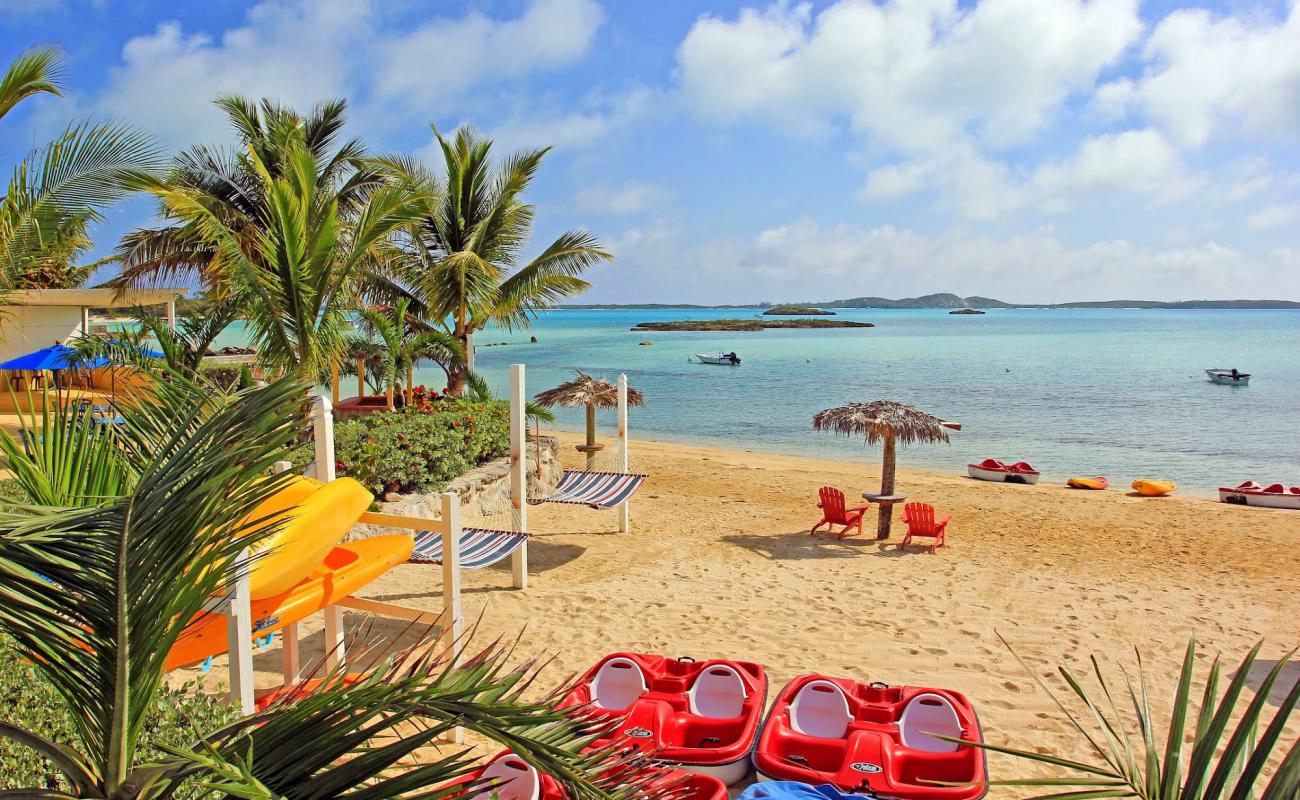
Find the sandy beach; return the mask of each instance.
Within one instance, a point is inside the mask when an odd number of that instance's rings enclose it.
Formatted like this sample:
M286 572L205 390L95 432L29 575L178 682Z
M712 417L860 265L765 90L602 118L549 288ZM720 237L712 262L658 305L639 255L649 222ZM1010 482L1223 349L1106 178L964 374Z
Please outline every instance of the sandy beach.
M827 483L854 495L878 485L879 450L864 450L863 464L633 441L634 465L653 476L633 501L633 532L618 535L614 513L557 505L530 506L530 588L512 591L507 565L465 574L464 604L467 620L481 619L481 638L522 634L519 655L553 654L549 676L557 683L616 650L752 660L767 665L771 694L796 674L815 671L889 683L949 687L972 696L989 741L1088 757L1059 715L998 640L999 632L1043 675L1063 660L1083 672L1090 653L1116 668L1133 666L1133 647L1142 649L1157 706L1168 702L1188 635L1195 633L1205 654L1221 653L1234 665L1257 639L1267 639L1263 657L1270 661L1297 643L1300 513L1233 507L1201 499L1128 497L1123 491L1083 492L1056 485L997 485L955 476L900 470L900 489L953 515L947 546L937 553L897 549L901 531L883 548L871 535L839 541L832 535L808 536L807 527L818 519L814 492ZM441 606L439 569L403 564L371 586L364 596L433 610ZM279 643L257 651L258 685L278 683ZM322 643L319 614L303 626L304 657L315 657ZM1032 766L992 757L992 777L1043 773ZM371 634L396 634L404 625L380 619ZM567 460L578 437L561 433ZM206 680L222 680L220 659ZM364 618L348 613L350 627Z

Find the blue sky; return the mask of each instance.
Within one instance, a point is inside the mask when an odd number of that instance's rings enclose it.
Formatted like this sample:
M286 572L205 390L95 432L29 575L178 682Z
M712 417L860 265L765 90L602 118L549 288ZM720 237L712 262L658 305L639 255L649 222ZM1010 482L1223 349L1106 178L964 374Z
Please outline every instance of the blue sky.
M463 3L280 0L173 3L102 0L0 0L0 57L8 59L35 42L57 42L67 51L67 97L32 100L0 125L0 160L5 168L73 119L116 117L151 130L172 148L230 140L209 99L222 91L274 97L304 108L328 96L349 98L353 131L374 149L430 154L430 121L445 130L467 122L496 137L499 147L555 146L529 196L539 209L533 247L572 227L590 228L618 258L594 275L593 302L743 302L953 292L1030 302L1079 299L1264 297L1300 299L1300 8L1294 0L1181 3L1164 0L842 0L816 3L638 2L539 0ZM122 232L151 220L151 206L139 200L118 206L97 234L103 253Z

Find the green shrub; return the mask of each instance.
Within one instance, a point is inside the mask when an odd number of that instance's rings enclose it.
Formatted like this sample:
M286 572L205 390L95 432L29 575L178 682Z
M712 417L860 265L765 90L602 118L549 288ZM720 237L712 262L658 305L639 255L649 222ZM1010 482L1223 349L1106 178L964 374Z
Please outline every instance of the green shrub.
M225 364L221 365L201 365L200 370L202 377L224 390L229 391L240 387L242 371L247 365L236 365ZM251 381L251 371L249 377Z
M443 488L453 479L477 465L508 453L508 405L502 401L481 402L467 399L443 399L421 407L393 412L380 412L339 421L335 427L336 470L338 475L354 477L380 497L386 492L433 492ZM313 444L308 443L295 449L291 458L299 471L313 460Z
M253 387L255 383L251 368L248 364L242 364L239 369L237 388L242 391Z
M51 740L83 749L61 700L41 675L12 648L6 639L0 637L0 708L5 708L5 720L41 734ZM140 753L142 763L165 755L159 745L191 747L201 736L219 729L237 718L236 710L215 697L197 693L193 684L175 689L163 689L156 706L146 720L141 735L142 749ZM0 790L23 787L43 787L67 790L58 771L42 756L8 738L0 737Z

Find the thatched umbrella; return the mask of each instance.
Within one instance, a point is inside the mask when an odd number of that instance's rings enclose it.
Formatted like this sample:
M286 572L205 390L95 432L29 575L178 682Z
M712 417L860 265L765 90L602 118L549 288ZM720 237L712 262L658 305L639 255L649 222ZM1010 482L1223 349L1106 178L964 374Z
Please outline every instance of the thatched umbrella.
M946 421L908 405L892 401L881 400L869 403L852 403L845 406L823 410L813 417L814 430L829 430L849 436L865 435L868 445L884 441L883 463L880 494L868 496L879 504L877 539L889 538L893 504L902 499L894 494L896 463L896 444L949 442L948 429L961 430L961 424Z
M587 456L587 468L592 469L595 455L604 447L596 443L596 408L612 408L617 406L618 391L616 386L604 380L593 377L577 370L577 377L554 388L537 394L534 399L542 406L586 407L586 445L579 445L575 448ZM645 406L644 396L628 386L627 401L629 406Z

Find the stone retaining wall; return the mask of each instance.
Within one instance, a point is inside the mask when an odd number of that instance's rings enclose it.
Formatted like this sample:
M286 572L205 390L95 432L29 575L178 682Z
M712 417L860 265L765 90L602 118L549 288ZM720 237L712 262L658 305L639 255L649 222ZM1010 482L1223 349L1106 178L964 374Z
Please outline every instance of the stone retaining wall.
M443 491L454 493L459 497L462 514L488 516L509 501L510 459L506 457L479 466L453 480ZM548 493L554 488L563 472L557 439L544 435L541 439L541 476L539 481L536 468L537 444L531 437L526 446L526 467L529 483L528 496L538 496ZM430 518L438 518L441 506L439 493L391 495L392 500L379 503L379 510L384 513ZM377 526L355 525L347 539L352 540L386 533L407 532Z

